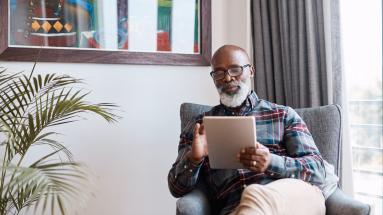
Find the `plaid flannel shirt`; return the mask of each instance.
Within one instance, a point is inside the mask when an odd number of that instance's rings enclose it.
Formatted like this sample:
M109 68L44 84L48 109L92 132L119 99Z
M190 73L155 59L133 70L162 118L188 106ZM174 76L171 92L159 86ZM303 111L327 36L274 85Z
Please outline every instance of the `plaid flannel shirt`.
M258 98L254 91L251 93L241 107L239 112L235 112L222 104L214 107L209 111L199 116L194 120L188 123L181 133L178 149L178 157L169 172L168 177L168 183L170 191L174 197L180 197L186 194L195 188L198 180L204 181L210 194L212 199L220 205L220 214L229 214L238 204L243 190L247 185L254 184L265 184L283 178L294 178L303 180L317 186L324 184L325 172L323 160L306 125L298 114L290 107L275 104ZM195 123L201 122L204 115L209 116L255 116L256 122L257 141L270 149L271 157L271 161L267 170L263 173L254 172L247 169L235 169L231 170L217 169L211 169L209 165L209 160L207 156L200 164L196 165L189 161L185 155L191 148Z

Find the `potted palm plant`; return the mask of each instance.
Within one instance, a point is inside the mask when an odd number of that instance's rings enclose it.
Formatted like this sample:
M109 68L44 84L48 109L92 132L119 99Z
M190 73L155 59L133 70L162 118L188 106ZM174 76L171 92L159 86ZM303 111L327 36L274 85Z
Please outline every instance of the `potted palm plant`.
M81 199L84 194L82 187L88 181L86 172L81 164L73 160L71 152L55 138L56 133L54 129L59 125L69 123L78 120L80 115L84 113L92 113L100 116L108 122L115 122L118 117L112 113L115 105L108 103L100 103L96 104L86 101L88 93L76 87L82 81L66 75L49 74L43 75L34 75L33 70L28 76L22 73L10 74L4 68L0 68L0 204L0 215L11 214L19 214L26 210L34 210L40 213L56 213L67 214L71 201ZM49 153L35 159L31 162L25 162L25 158L33 147L40 147L49 145Z

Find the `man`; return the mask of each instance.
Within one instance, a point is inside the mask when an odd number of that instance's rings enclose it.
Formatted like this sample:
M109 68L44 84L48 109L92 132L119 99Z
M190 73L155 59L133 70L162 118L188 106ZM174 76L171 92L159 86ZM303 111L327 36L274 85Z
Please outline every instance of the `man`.
M245 51L239 47L231 45L225 45L216 51L212 59L212 70L211 75L220 96L220 104L188 124L181 133L177 160L169 171L168 180L169 188L173 196L180 197L186 194L195 188L198 180L203 180L214 201L218 206L219 214L325 214L325 199L329 194L323 194L319 188L322 188L325 180L325 162L322 158L304 122L292 108L275 104L258 98L255 92L251 91L251 79L255 72ZM205 132L202 122L203 115L216 116L255 116L257 125L257 142L256 147L245 148L238 152L237 158L245 168L234 170L210 169Z

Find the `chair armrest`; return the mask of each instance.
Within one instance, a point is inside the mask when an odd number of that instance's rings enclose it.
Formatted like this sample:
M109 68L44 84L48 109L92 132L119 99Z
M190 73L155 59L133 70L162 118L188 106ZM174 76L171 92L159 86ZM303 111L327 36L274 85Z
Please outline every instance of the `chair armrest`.
M326 201L326 214L329 215L339 215L343 214L352 215L369 215L370 213L370 207L369 205L356 200L346 195L341 189L337 188L337 189Z
M192 191L184 196L178 199L176 205L176 214L179 215L208 215L210 214L210 210L209 201L207 197L201 189L197 188Z

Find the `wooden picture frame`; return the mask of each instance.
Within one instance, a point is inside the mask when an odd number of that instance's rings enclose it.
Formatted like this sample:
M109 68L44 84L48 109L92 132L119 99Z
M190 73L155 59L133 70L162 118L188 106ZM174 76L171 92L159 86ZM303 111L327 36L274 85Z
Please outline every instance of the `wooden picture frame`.
M11 61L35 61L39 54L38 61L45 62L59 62L82 63L99 63L122 64L162 65L179 65L202 66L206 66L210 65L211 55L211 0L201 0L200 3L200 52L197 54L184 54L161 52L136 52L120 50L113 51L93 49L95 50L72 49L55 47L46 47L42 48L34 47L17 47L10 45L8 35L10 30L9 27L9 0L0 0L0 14L3 14L0 18L0 60Z

